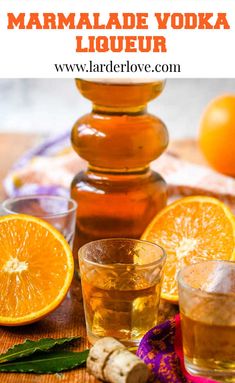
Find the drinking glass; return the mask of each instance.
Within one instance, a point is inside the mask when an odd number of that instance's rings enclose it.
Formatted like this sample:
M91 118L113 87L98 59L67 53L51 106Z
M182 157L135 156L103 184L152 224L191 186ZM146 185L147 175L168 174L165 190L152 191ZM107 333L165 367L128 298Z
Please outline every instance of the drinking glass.
M188 266L181 271L178 278L179 286L179 300L182 325L183 346L185 366L189 373L210 377L225 382L235 382L235 263L227 261L206 261Z
M78 253L86 322L88 340L93 344L101 337L108 336L115 337L128 346L134 346L138 345L140 340L147 331L157 324L158 311L159 305L163 266L165 261L166 256L164 250L159 246L150 242L132 239L120 239L116 238L93 241L81 247Z
M75 201L69 198L58 196L35 195L33 196L27 196L12 198L5 200L2 204L2 210L3 214L26 214L43 219L52 225L60 232L61 232L69 244L72 249L75 229L76 214L77 205Z

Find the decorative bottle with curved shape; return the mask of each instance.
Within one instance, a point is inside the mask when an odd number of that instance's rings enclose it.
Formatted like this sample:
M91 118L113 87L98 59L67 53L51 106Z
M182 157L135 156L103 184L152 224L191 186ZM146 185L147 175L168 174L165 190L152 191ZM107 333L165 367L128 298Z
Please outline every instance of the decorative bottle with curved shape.
M147 103L159 95L164 87L164 81L140 82L123 82L87 80L77 79L76 83L79 90L84 97L92 101L93 105L92 112L80 118L74 125L71 136L73 148L84 159L88 161L87 170L76 175L71 185L71 196L78 203L75 248L75 254L80 246L89 241L102 238L119 237L139 238L154 215L166 205L167 197L167 189L163 178L149 167L150 162L160 156L167 146L168 142L168 134L165 125L159 118L147 113Z

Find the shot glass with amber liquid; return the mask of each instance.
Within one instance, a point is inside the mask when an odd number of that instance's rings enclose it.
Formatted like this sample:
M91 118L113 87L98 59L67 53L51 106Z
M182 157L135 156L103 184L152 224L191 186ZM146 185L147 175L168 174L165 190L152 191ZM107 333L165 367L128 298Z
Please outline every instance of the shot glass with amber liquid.
M79 249L79 262L88 340L93 344L101 337L109 336L114 337L128 346L137 346L145 333L157 324L160 295L163 267L166 256L164 250L155 244L145 241L130 239L107 239L90 242Z
M208 377L223 382L235 382L235 263L226 261L207 261L197 264L191 265L183 269L179 274L179 301L182 325L183 347L185 366L189 373Z

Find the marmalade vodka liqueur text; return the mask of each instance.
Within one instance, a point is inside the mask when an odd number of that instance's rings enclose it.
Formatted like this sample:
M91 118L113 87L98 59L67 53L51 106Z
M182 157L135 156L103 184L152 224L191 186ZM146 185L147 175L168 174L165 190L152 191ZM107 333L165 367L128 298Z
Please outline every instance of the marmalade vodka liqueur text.
M102 31L109 30L122 30L129 31L148 30L150 25L148 13L110 13L105 16L99 13L35 13L21 13L17 14L11 13L7 13L8 21L7 29L29 29L48 30L61 29L86 30L98 30ZM83 34L76 36L76 52L80 53L97 52L122 52L131 53L142 52L144 53L149 52L162 53L167 52L166 36L160 35L119 35L115 33L109 36L105 33L98 35L85 35ZM213 29L230 29L226 13L155 13L152 15L154 20L154 29L159 30L174 29L176 30L189 29L193 30L198 29L202 30Z

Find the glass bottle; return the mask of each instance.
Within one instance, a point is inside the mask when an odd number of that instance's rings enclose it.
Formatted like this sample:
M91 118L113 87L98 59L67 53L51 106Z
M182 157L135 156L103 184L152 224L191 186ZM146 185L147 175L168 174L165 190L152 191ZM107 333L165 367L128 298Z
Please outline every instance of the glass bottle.
M102 80L89 80L77 79L76 83L79 90L84 97L92 101L92 112L78 119L73 128L71 136L73 148L79 155L88 162L87 170L76 175L71 185L71 196L78 204L75 243L75 255L80 246L92 240L113 237L120 237L139 238L156 213L166 205L167 197L167 187L162 177L157 173L151 170L149 165L151 161L159 157L166 148L168 143L168 134L164 123L158 118L147 112L147 103L157 97L162 91L164 87L164 81L156 80L149 82L134 82Z

